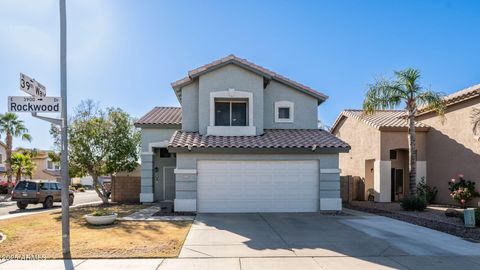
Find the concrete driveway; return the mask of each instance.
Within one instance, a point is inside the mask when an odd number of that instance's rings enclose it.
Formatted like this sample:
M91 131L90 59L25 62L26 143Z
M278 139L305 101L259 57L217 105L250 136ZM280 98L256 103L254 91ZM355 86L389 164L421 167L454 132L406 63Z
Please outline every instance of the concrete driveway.
M3 261L0 257L0 269L16 270L31 269L44 270L69 269L110 269L181 270L186 269L201 270L205 269L214 270L260 270L273 269L277 270L306 269L316 270L373 269L437 270L444 269L480 269L480 244L468 242L450 235L383 217L360 214L353 216L325 216L318 213L303 214L199 214L187 238L179 258L163 259L81 260Z
M462 256L480 256L480 244L466 241L454 236L392 219L372 215L330 216L317 213L287 213L271 214L199 214L188 235L180 254L179 258L246 258L241 261L259 263L266 258L279 257L276 261L280 262L290 258L289 262L296 263L295 258L299 259L309 257L325 263L341 262L345 259L354 257L356 262L366 262L393 268L402 268L411 263L418 265L417 259L426 260L432 262L432 258L456 258ZM466 259L466 266L473 266L480 267L478 257L474 260Z

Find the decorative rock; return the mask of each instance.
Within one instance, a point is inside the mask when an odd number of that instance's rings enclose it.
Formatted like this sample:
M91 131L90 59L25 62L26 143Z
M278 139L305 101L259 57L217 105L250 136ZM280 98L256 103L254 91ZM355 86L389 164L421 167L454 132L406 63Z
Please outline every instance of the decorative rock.
M459 212L457 210L450 208L448 208L445 212L445 216L450 217L457 217L459 216Z

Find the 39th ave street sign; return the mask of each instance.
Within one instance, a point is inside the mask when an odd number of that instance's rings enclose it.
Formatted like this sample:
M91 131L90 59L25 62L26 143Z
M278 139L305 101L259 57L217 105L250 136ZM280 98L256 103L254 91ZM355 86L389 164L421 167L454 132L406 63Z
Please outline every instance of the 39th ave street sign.
M46 96L46 90L45 86L44 86L35 80L26 75L22 73L20 73L20 90L21 90L33 96L44 97Z
M30 112L53 113L61 113L61 97L39 97L31 96L33 97L21 96L9 96L8 99L8 112Z

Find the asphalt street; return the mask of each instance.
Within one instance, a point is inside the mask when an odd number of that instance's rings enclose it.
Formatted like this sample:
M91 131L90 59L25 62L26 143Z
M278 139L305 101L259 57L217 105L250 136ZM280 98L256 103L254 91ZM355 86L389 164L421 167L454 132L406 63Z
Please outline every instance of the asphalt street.
M42 204L38 204L34 205L35 204L28 205L27 209L23 210L18 209L15 202L0 202L0 216L15 214L19 213L36 212L41 212L47 210L42 208ZM82 204L86 203L99 202L101 201L95 191L87 191L85 192L76 192L75 194L74 205ZM61 209L61 203L57 202L59 203L54 203L54 209L56 208Z

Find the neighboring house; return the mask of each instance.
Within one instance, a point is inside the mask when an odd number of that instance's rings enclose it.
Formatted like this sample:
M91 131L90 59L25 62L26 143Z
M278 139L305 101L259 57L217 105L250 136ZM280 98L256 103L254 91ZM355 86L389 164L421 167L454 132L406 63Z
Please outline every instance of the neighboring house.
M340 154L340 166L343 175L359 176L363 181L365 186L364 193L370 188L375 189L375 200L381 202L396 201L408 194L408 173L409 162L407 134L407 124L404 111L389 110L379 111L372 115L364 115L361 110L346 110L340 113L331 130L334 135L351 145L352 149L349 153ZM436 186L439 190L436 201L440 203L454 203L449 195L448 186L450 179L462 174L469 180L476 181L477 191L480 190L480 143L473 133L470 115L473 107L480 107L480 85L476 85L445 97L447 107L444 120L435 113L421 108L418 113L416 129L417 133L417 182L423 177L430 186ZM476 205L476 201L472 201L472 205Z
M6 167L5 163L6 159L6 144L1 141L0 142L0 181L7 180L6 173Z
M327 99L325 95L238 57L231 55L189 72L187 77L171 84L182 107L156 107L135 123L142 131L142 160L140 201L146 203L155 201L174 200L174 211L221 212L312 212L322 210L341 210L338 158L339 152L348 152L349 146L328 132L317 128L317 107Z
M58 181L62 180L61 179L60 170L60 162L54 162L48 157L48 153L52 151L44 150L37 150L38 154L34 157L32 159L35 164L35 169L31 179L53 180Z

